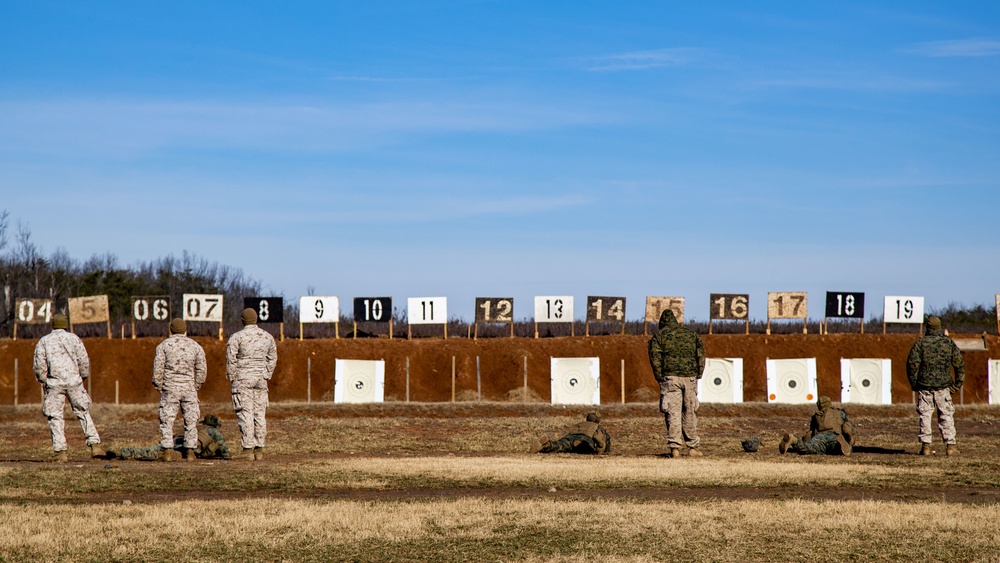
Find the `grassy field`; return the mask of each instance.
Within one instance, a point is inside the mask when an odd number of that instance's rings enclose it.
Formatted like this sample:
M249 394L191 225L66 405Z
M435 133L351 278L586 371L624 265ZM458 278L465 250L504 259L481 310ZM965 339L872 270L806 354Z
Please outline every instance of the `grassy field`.
M606 427L613 436L614 454L602 458L525 453L540 433L554 434L577 421L586 410L535 405L458 403L333 407L329 405L277 404L270 409L268 458L263 462L214 461L180 462L86 461L81 432L72 417L66 421L72 461L68 464L48 464L48 430L38 407L0 407L0 539L0 560L224 560L250 557L267 560L440 561L465 560L583 560L814 561L818 559L873 561L923 560L1000 561L1000 466L997 455L998 407L959 407L960 457L916 456L913 406L859 407L848 410L862 430L860 451L849 457L780 456L775 448L783 431L803 432L811 407L750 404L734 407L704 405L701 415L704 458L665 459L662 421L653 404L601 407ZM107 446L153 444L158 436L154 405L98 406L93 414ZM237 446L238 436L229 405L203 405L203 413L220 413L224 431ZM756 454L743 453L738 440L761 435L766 445Z

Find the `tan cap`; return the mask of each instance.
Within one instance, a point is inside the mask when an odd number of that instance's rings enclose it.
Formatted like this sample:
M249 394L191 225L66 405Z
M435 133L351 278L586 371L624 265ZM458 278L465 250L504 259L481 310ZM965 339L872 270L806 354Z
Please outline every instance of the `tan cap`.
M53 316L52 321L52 327L55 329L68 329L68 317L64 314L60 313Z
M169 326L171 334L186 334L186 322L181 318L176 318L171 321Z
M244 325L249 325L256 324L257 320L257 314L255 310L251 308L245 308L242 313L241 318Z

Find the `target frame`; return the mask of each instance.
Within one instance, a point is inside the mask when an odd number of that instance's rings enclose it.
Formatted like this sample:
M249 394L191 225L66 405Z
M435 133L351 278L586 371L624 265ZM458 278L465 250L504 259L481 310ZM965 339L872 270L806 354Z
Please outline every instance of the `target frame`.
M698 381L697 395L700 403L744 403L743 368L743 358L707 358L704 374ZM729 364L732 378L730 388L724 392L716 391L710 387L711 381L707 378L711 377L713 368L718 367L719 364Z
M841 403L868 404L881 404L885 405L892 404L891 397L892 374L891 365L891 359L875 358L841 358ZM880 371L880 381L877 395L874 400L865 400L863 393L859 391L855 391L852 383L856 369L863 369L866 363L871 367L877 366Z
M816 358L792 358L788 359L766 359L767 383L767 397L769 403L806 404L815 402L817 398L817 381ZM787 369L800 366L804 371L804 391L792 393L788 386L783 380L787 377L782 372Z
M988 404L1000 404L1000 359L996 359L990 358L988 361Z
M385 360L361 360L335 359L334 403L338 404L365 403L384 403L384 388ZM358 392L351 384L360 379L369 382L370 388L363 393Z
M551 357L550 364L551 404L576 405L600 405L600 357L559 358ZM575 376L581 378L583 386L578 390L573 390L573 384L567 379Z

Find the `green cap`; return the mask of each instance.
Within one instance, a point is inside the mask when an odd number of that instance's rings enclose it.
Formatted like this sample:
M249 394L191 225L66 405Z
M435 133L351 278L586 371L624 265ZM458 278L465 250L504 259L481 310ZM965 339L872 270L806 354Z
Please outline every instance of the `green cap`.
M52 321L52 325L53 329L68 329L68 317L64 314L60 313L53 316Z
M241 318L244 325L251 325L256 324L257 320L257 314L255 310L251 308L245 308L242 313Z

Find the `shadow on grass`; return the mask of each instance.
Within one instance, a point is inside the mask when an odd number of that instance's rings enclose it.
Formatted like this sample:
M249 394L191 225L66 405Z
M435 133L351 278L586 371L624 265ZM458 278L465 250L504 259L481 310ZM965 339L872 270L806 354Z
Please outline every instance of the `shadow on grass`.
M866 453L877 454L900 455L913 455L912 453L907 451L904 449L896 449L873 446L856 446L852 448L852 453Z

